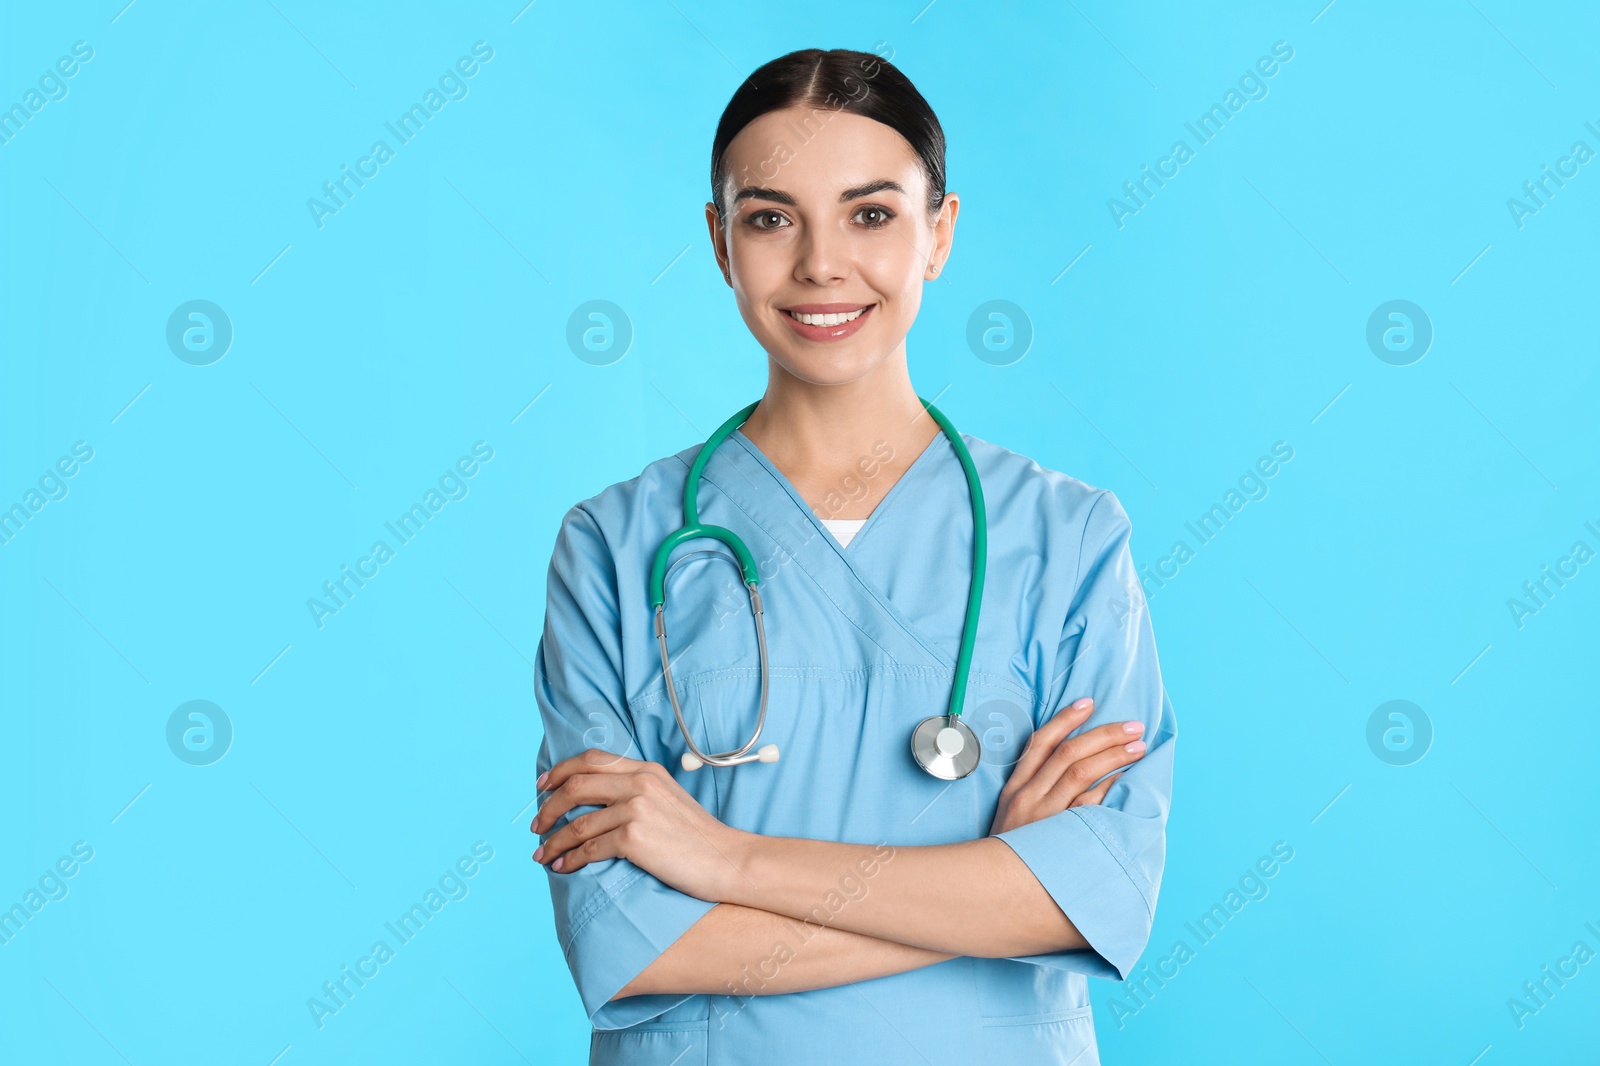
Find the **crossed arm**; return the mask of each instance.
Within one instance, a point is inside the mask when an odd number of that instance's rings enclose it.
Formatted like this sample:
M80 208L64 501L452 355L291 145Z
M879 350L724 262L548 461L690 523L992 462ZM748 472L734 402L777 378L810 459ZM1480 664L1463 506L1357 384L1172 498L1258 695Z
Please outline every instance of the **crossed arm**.
M561 874L602 859L624 857L685 894L717 904L613 998L652 993L723 993L743 986L749 995L801 991L897 973L960 956L1009 957L1086 948L1087 942L1018 855L997 836L946 845L899 847L764 836L728 827L709 814L659 765L592 749L554 765L538 784L551 792L531 825L535 832L546 832L576 805L598 806L552 832L533 857ZM1140 758L1139 723L1112 723L1067 739L1093 713L1092 701L1080 699L1033 734L1001 794L991 835L1078 805L1101 803L1122 767ZM774 977L750 986L752 963L771 957L780 943L788 955ZM971 907L973 884L985 885L984 898L1005 901L998 907Z

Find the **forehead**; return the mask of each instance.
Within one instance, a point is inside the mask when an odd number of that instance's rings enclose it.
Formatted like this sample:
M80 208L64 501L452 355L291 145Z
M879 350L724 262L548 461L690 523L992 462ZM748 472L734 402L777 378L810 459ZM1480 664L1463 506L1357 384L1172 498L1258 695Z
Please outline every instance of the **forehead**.
M824 106L785 109L768 113L749 123L730 143L724 154L725 188L730 196L747 187L779 189L797 196L824 196L831 200L843 191L885 179L897 181L913 196L922 185L919 158L907 140L891 127L864 116Z

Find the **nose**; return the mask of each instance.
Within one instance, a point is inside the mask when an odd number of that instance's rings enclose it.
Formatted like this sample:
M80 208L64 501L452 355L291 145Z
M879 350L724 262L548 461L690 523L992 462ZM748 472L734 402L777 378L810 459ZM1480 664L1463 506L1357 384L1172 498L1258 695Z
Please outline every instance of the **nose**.
M795 272L796 279L818 285L825 285L847 278L851 271L851 255L847 236L827 228L809 228L798 245Z

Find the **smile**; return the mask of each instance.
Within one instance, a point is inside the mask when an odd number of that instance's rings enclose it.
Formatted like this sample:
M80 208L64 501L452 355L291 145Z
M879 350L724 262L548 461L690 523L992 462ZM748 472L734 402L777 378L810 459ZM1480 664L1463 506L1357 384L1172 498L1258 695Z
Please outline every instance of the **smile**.
M783 309L783 315L797 335L807 340L826 342L843 340L861 329L870 319L870 315L876 305L868 305L852 308L847 305L809 305L809 309Z

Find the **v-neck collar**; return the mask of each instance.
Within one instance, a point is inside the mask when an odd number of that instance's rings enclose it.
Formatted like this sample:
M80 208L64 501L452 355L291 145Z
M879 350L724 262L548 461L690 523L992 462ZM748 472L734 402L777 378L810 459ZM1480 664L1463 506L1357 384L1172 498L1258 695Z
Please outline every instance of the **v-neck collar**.
M905 485L932 463L930 455L940 452L954 452L948 438L941 430L913 461L875 507L863 524L853 535L852 544L861 541L879 521L881 515L890 509ZM764 467L792 499L800 511L807 515L816 529L851 566L853 572L856 568L845 547L839 544L795 487L755 443L737 427L731 436Z
M894 605L881 585L856 565L867 556L846 550L832 537L798 491L753 442L737 430L729 437L732 446L717 449L704 469L703 478L778 545L795 556L802 570L823 586L833 604L898 663L917 661L953 670L955 658L933 642ZM876 507L857 537L865 536L912 486L930 477L946 457L954 461L954 449L942 431L917 457ZM841 596L840 581L856 586L859 596ZM793 541L808 522L813 534L800 544ZM770 485L757 484L762 471L772 480ZM702 520L710 512L709 501L701 503ZM867 601L876 609L862 612Z

